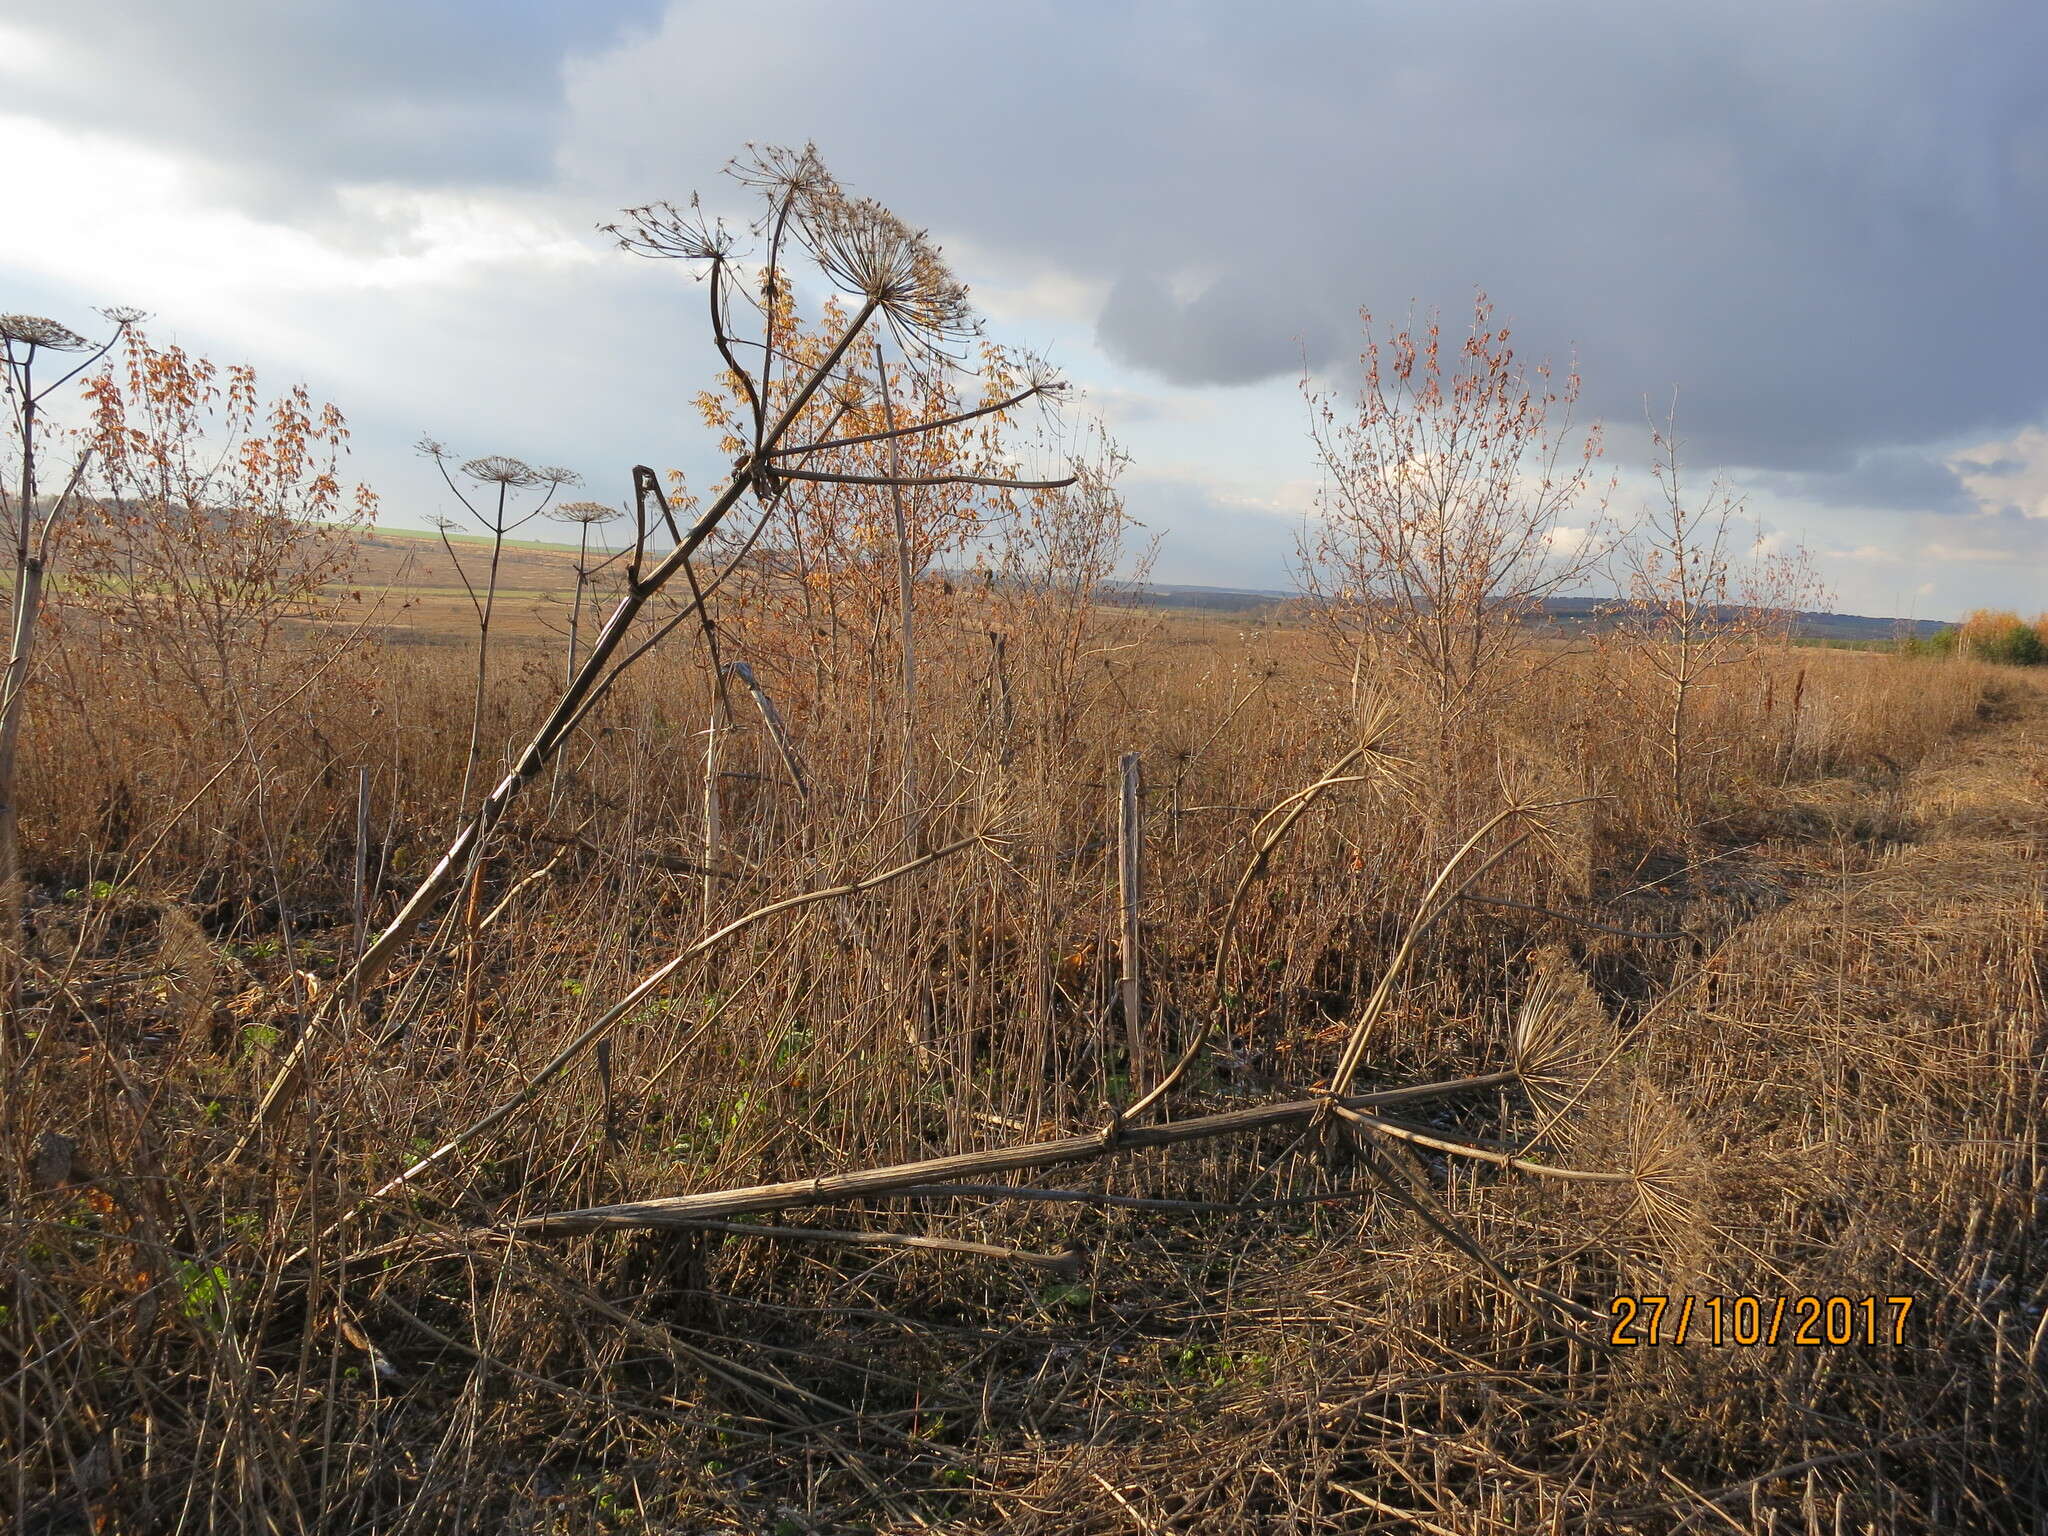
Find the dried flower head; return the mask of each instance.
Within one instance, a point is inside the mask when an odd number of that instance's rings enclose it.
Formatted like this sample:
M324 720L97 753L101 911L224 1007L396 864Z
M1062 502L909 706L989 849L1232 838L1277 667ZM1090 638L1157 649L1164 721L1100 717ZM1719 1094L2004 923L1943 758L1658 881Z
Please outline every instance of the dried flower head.
M1055 367L1037 354L1028 352L1021 355L1023 388L1049 399L1058 399L1074 391L1071 382L1062 377Z
M834 196L806 199L797 209L800 231L821 269L838 285L875 302L901 328L932 343L971 338L978 330L964 286L951 276L934 244L873 199Z
M1547 1122L1562 1116L1582 1102L1593 1080L1612 1054L1615 1038L1612 1022L1583 974L1563 951L1546 947L1535 956L1531 980L1515 1025L1513 1039L1516 1072L1535 1111Z
M558 466L536 466L532 471L536 483L557 487L582 484L582 475L572 470Z
M124 306L104 306L97 311L109 322L124 328L136 324L147 317L147 312L139 308Z
M963 340L978 332L964 286L956 281L923 231L915 230L875 200L850 196L824 166L812 144L797 150L779 146L749 146L749 154L727 169L742 184L765 195L771 207L769 220L779 224L786 210L799 236L824 273L843 290L873 300L902 331L929 344Z
M481 482L512 487L524 487L541 483L540 476L533 468L517 458L501 455L491 455L470 460L461 466L461 473Z
M665 201L624 209L628 224L613 223L597 226L604 232L614 236L620 249L651 258L676 258L690 260L721 260L730 254L733 242L722 226L705 219L695 195L685 210Z
M554 509L551 516L557 520L574 524L593 526L617 520L624 515L622 509L609 504L592 501L576 501L562 504Z
M794 207L798 201L843 195L837 181L830 175L812 142L797 150L781 145L760 145L748 142L745 154L729 163L725 172L741 185L765 196L772 213L760 222L763 229L785 209Z
M1695 1131L1681 1112L1651 1084L1639 1080L1630 1086L1625 1124L1633 1175L1636 1212L1651 1232L1672 1239L1698 1227L1706 1218L1711 1194L1705 1155Z
M57 351L88 350L92 344L60 323L45 317L22 314L0 315L0 339L29 347Z

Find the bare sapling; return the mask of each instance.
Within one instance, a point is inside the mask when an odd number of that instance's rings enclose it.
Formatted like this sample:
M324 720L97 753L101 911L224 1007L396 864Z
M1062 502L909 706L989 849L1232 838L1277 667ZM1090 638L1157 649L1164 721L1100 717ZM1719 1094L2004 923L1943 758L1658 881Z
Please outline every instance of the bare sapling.
M1514 685L1550 599L1571 590L1594 568L1606 543L1605 492L1593 478L1600 429L1575 429L1578 375L1520 363L1506 327L1495 327L1491 302L1479 294L1468 334L1447 356L1438 320L1377 337L1368 312L1361 384L1354 397L1310 393L1311 427L1326 483L1298 549L1302 586L1347 672L1369 667L1422 703L1452 788L1462 783L1460 741L1467 727L1493 712ZM1455 793L1445 801L1455 820L1466 798Z
M1715 481L1700 498L1685 487L1674 404L1663 425L1650 428L1658 495L1633 533L1616 550L1624 596L1606 608L1603 641L1621 689L1635 696L1654 725L1664 806L1678 835L1689 839L1696 831L1714 762L1732 745L1726 728L1715 730L1707 720L1707 706L1731 669L1754 663L1765 648L1788 640L1801 611L1822 608L1828 600L1804 548L1770 551L1760 526L1745 535L1744 502L1723 482Z

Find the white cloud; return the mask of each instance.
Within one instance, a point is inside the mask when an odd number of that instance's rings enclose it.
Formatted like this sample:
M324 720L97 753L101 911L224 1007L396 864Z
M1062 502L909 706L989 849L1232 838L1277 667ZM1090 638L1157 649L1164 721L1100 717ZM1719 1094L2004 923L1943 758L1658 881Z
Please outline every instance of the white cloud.
M66 61L62 44L54 37L30 28L0 21L0 75L18 80L30 80L76 66L76 60Z
M12 115L0 119L0 135L15 179L11 200L34 215L0 222L0 263L127 298L141 274L147 286L175 299L181 310L268 295L433 287L460 283L476 267L586 265L598 259L594 241L572 236L559 222L502 197L384 186L343 188L329 236L211 202L190 167L172 154Z
M2030 519L2048 517L2048 430L2032 425L2010 436L1986 441L1949 457L1948 462L1985 512L1996 512L2014 506Z

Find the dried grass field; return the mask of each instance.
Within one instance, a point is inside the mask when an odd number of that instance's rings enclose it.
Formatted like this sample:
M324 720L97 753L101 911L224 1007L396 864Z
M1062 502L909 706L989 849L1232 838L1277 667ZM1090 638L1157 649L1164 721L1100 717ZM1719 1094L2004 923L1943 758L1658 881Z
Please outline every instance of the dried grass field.
M1427 742L1319 662L1307 631L1101 609L1031 645L1029 615L961 612L926 655L928 848L973 842L880 888L763 919L683 967L515 1113L381 1203L360 1200L519 1088L642 975L751 908L906 861L907 845L857 676L779 702L806 781L800 796L744 697L721 744L719 877L703 875L705 673L679 657L621 685L531 812L500 830L436 945L330 1024L300 1102L249 1155L228 1160L279 1058L351 951L356 774L370 768L373 925L406 893L456 818L469 675L460 646L356 646L248 734L105 677L91 689L94 734L45 732L29 761L33 938L9 1098L5 1437L15 1515L30 1529L1271 1530L1899 1530L2023 1529L2042 1499L2041 1029L2043 703L2017 671L1798 650L1761 657L1716 699L1731 721L1711 837L1678 838L1631 785L1654 778L1596 660L1571 655L1533 672L1494 731L1488 804L1598 794L1507 855L1460 901L1427 931L1381 1014L1356 1090L1509 1074L1386 1113L1435 1139L1622 1175L1618 1184L1556 1180L1325 1119L693 1225L557 1233L532 1217L1090 1134L1162 1072L1211 1014L1221 921L1258 845L1258 822L1368 732L1380 772L1324 791L1244 892L1224 968L1222 1024L1163 1123L1302 1098L1329 1076L1453 844ZM1610 1347L1613 1296L1913 1296L1902 1344ZM1141 759L1140 1016L1120 1006L1117 763ZM494 741L544 704L552 651L509 649L487 711ZM1546 971L1561 1045L1513 1038Z
M2048 1226L2042 1122L2048 701L2031 670L1950 655L1814 650L1793 633L1817 586L1802 557L1745 546L1738 499L1683 483L1676 435L1657 433L1659 503L1614 527L1567 379L1517 363L1482 296L1461 345L1400 331L1368 343L1358 395L1314 401L1325 496L1302 544L1303 599L1227 620L1120 605L1147 557L1103 431L1032 420L1064 387L1039 363L986 341L925 237L834 183L811 151L759 150L735 169L765 205L755 257L689 207L632 209L620 242L702 272L715 374L696 404L731 468L697 500L677 477L634 465L626 505L570 500L571 471L421 444L482 539L393 534L343 488L341 414L149 340L124 310L102 351L51 320L0 315L19 474L1 506L16 559L0 720L0 1511L22 1533L1289 1533L1922 1533L2048 1531ZM39 429L42 354L83 353L81 418ZM1548 600L1591 583L1612 596L1579 634L1555 632ZM778 263L802 257L837 297L802 314Z

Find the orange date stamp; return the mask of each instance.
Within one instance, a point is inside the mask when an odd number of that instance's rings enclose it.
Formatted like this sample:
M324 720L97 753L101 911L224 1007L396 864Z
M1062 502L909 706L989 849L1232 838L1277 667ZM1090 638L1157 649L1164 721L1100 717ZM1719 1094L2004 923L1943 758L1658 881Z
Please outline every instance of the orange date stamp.
M1608 1309L1612 1321L1608 1342L1619 1347L1696 1343L1745 1346L1789 1344L1796 1346L1902 1345L1915 1298L1908 1296L1675 1296L1644 1294L1616 1296Z

